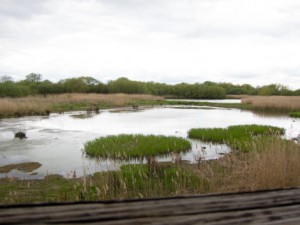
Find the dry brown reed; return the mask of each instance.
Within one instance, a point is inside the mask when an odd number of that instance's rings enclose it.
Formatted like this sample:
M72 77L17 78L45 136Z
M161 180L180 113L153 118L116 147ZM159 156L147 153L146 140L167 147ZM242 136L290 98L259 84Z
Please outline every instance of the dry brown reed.
M254 143L254 151L247 153L234 153L212 163L205 163L200 166L201 175L209 177L209 180L211 184L212 192L218 193L233 192L249 191L298 187L300 186L300 166L299 162L300 158L300 146L291 142L281 140L280 138L274 138L265 143Z
M293 111L300 110L300 96L251 96L253 97L248 97L242 98L241 102L245 104L250 104L252 105L254 109L281 111Z
M105 105L103 106L119 107L127 105L133 103L138 100L161 100L164 98L155 96L134 94L135 95L121 94L61 94L59 95L37 96L24 97L20 98L0 98L0 116L12 116L35 115L41 115L45 114L49 111L58 110L66 105L70 108L77 109L80 104L83 107L92 106L96 106L100 104Z

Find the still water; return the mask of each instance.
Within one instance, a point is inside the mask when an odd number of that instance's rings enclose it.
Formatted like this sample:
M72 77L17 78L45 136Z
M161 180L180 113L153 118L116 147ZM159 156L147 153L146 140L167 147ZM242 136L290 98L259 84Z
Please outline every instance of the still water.
M74 170L76 175L91 174L98 171L115 170L127 162L107 160L91 159L85 156L82 150L85 142L101 136L120 134L151 134L172 135L182 137L187 137L187 131L192 128L203 127L226 127L231 125L250 124L258 124L278 126L286 129L285 138L291 138L297 136L300 132L300 120L291 118L284 116L274 116L258 115L251 112L243 111L236 109L189 107L185 108L173 106L161 107L149 108L137 111L126 109L105 110L96 115L86 116L85 112L76 112L61 114L52 114L46 117L28 117L4 119L0 120L0 166L17 163L28 162L38 162L43 165L32 174L15 171L5 174L0 174L0 177L17 177L25 179L36 178L41 178L49 174L58 174L68 177L74 176ZM180 155L182 159L195 164L201 156L201 160L214 159L231 150L226 145L214 145L190 140L192 143L192 150L187 153ZM23 140L14 138L14 133L21 130L25 131L28 138ZM161 161L170 161L175 160L176 155L157 158ZM141 163L139 160L129 162L130 163Z
M167 99L167 101L174 101L191 102L201 102L218 103L241 103L241 99Z

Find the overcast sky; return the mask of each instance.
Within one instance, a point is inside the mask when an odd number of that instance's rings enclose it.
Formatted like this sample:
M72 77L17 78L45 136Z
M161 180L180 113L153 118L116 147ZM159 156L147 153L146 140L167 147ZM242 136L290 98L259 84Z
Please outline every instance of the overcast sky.
M33 72L42 74L44 79L55 81L76 76L92 76L104 82L124 76L134 80L153 81L171 83L185 82L194 83L208 80L218 82L231 82L237 84L249 83L255 86L276 83L284 84L293 89L300 89L300 0L294 0L0 0L0 76L5 75L12 76L15 80L24 79L27 74Z

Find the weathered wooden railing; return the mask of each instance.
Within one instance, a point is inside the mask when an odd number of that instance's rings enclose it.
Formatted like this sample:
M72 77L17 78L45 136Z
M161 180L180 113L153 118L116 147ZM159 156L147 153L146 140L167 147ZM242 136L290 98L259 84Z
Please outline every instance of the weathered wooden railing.
M300 224L300 187L294 189L265 191L246 193L216 195L194 196L188 196L171 198L155 199L94 202L51 204L27 205L0 206L0 224L185 224L231 224L282 224L287 225Z

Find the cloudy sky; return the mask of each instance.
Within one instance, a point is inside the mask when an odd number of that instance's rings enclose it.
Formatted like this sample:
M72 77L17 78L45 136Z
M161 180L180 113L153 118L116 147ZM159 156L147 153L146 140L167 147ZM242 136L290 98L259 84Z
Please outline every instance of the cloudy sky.
M218 82L231 82L237 84L249 83L255 86L273 83L281 83L293 89L300 89L300 0L295 0L0 0L0 75L11 75L15 80L24 79L25 75L33 72L42 74L43 78L55 81L65 78L85 75L94 77L104 82L123 76L136 80L153 81L172 83L185 82L194 83L208 80Z

